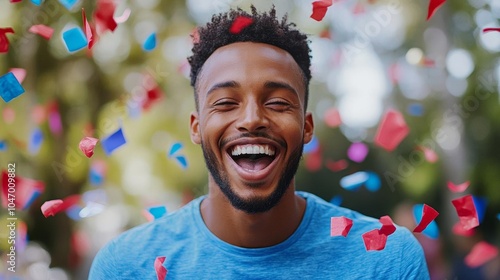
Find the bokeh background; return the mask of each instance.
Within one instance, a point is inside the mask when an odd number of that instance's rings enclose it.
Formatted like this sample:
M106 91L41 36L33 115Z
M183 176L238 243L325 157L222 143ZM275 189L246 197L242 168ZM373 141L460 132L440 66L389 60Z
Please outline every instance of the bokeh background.
M396 223L413 229L416 224L412 208L417 204L428 204L440 212L433 235L415 234L424 247L433 279L493 279L500 276L500 261L498 257L477 268L469 267L462 261L476 242L485 241L495 246L500 245L500 108L498 91L500 84L500 32L482 32L485 27L499 27L500 0L447 1L427 22L428 0L337 0L321 22L311 19L312 5L310 0L167 0L142 0L116 1L115 16L123 19L114 31L102 32L91 51L68 52L60 35L69 28L82 25L82 7L91 21L96 1L78 1L69 9L56 0L45 0L38 6L27 0L17 3L1 0L0 5L0 28L13 27L15 34L7 34L10 44L8 53L0 53L0 76L14 68L25 68L26 76L22 84L26 92L8 103L0 99L0 169L6 170L9 163L16 163L16 176L37 181L44 185L44 191L25 209L16 209L18 246L16 273L7 272L7 210L2 208L0 234L0 279L86 279L92 259L99 248L124 230L149 221L148 207L165 206L168 212L174 211L193 198L206 193L207 173L200 148L190 142L188 131L189 113L194 110L193 91L189 84L187 59L192 45L191 34L196 27L209 21L212 14L238 6L247 11L252 3L260 10L268 10L274 3L279 16L285 15L310 37L313 58L309 108L316 120L315 143L307 147L297 178L298 189L311 192L327 200L377 218L389 214ZM450 200L470 193L486 203L485 213L481 223L469 237L456 235L451 228L459 220ZM374 144L374 136L384 114L389 108L401 112L410 130L409 134L394 151L389 152ZM87 158L77 147L85 135L103 139L121 127L127 143L108 155L98 142L93 157ZM342 178L357 172L368 172L381 182L379 189L345 189L340 184ZM81 195L78 203L67 211L45 218L40 209L44 201L64 198L71 195ZM54 34L49 41L27 31L35 23L54 27ZM347 152L353 143L367 148L368 155L354 158ZM447 187L448 181L457 184L468 181L471 186L463 193L453 193ZM153 50L145 50L142 45L151 33L156 33L157 43ZM149 98L147 92L152 90L157 94Z

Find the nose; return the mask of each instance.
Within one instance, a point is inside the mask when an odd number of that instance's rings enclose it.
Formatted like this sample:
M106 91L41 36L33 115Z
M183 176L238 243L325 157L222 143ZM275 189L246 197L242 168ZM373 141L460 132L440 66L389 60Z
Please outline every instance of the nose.
M245 132L250 132L259 131L268 128L269 124L269 121L265 113L265 108L254 101L250 101L245 104L241 111L237 125L238 130Z

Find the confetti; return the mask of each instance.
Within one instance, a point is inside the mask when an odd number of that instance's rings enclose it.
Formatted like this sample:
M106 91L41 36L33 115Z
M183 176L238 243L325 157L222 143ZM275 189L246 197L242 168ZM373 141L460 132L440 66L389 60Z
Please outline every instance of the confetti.
M144 50L148 52L154 50L156 46L156 33L153 32L153 33L148 36L142 46Z
M17 3L23 1L21 0L10 0L10 3Z
M387 241L387 235L381 233L379 229L375 229L370 231L363 234L362 235L365 247L367 251L375 250L379 251L384 249Z
M342 122L341 117L339 111L335 108L331 108L327 110L324 115L324 121L326 125L332 128L334 128L340 126Z
M2 116L5 123L11 124L15 119L15 111L11 108L6 106L2 112ZM0 84L1 82L1 77L0 79ZM0 88L1 90L1 85Z
M345 169L348 167L348 163L347 161L343 159L336 161L335 161L328 159L325 165L326 165L327 168L334 172L337 172Z
M6 151L7 149L7 144L5 140L0 140L0 151Z
M86 37L84 33L80 27L75 27L68 30L63 33L63 39L67 49L70 52L75 52L82 49L86 47L88 43Z
M32 109L31 114L31 118L35 124L40 125L46 120L46 114L45 107L37 104Z
M422 151L426 160L431 163L435 163L438 159L438 157L436 153L432 149L419 145L421 146L417 146L417 149Z
M303 153L306 154L317 152L319 149L319 142L317 138L313 135L311 141L305 144L304 145L303 149Z
M53 28L47 26L42 24L38 24L40 25L34 25L30 27L28 31L32 33L37 34L41 36L47 40L49 40L52 36L54 32Z
M8 72L8 73L1 76L0 77L0 95L5 102L7 103L11 101L13 99L19 96L26 91L24 89L21 85L12 72Z
M116 28L117 24L113 16L116 8L115 3L111 0L98 0L97 5L94 16L95 21L101 33L109 29L112 33Z
M331 227L330 236L342 236L347 237L348 234L353 225L353 221L350 219L343 216L339 217L331 217Z
M13 29L9 27L10 28L0 28L0 53L4 53L8 52L9 47L9 43L8 39L6 35L8 33L14 33L14 31Z
M85 37L86 38L88 43L87 46L89 50L91 49L96 42L97 40L95 28L95 26L90 24L87 19L86 16L84 8L82 8L82 15L83 29Z
M368 146L365 144L360 142L356 142L351 144L347 151L348 158L355 162L359 163L363 161L366 157L368 153Z
M32 3L37 6L40 6L43 0L31 0Z
M45 184L41 181L26 178L16 175L15 179L16 181L16 198L15 202L16 208L24 210L28 208L34 201L45 189ZM1 189L2 205L7 208L8 200L7 201L8 194L8 174L6 170L2 170L2 175Z
M167 208L164 206L153 206L155 207L150 207L147 209L147 213L150 215L147 216L148 220L149 221L157 219L167 214Z
M464 192L469 186L470 185L470 181L467 181L463 183L456 185L453 182L449 181L448 180L447 185L449 190L456 193Z
M160 87L156 86L155 87L149 90L147 90L146 98L142 105L143 110L147 110L155 103L162 99L163 93L163 92Z
M497 216L496 216L499 221L500 221L500 213L498 213Z
M439 214L435 209L426 204L423 204L422 215L421 219L418 223L418 224L413 231L414 232L422 232Z
M49 216L53 216L58 213L62 211L64 211L72 207L80 201L80 195L71 195L61 200L62 199L51 200L44 202L41 207L42 214L47 218Z
M479 219L474 202L472 195L467 195L462 197L452 200L452 204L453 204L459 217L460 222L465 230L468 230L478 226L479 224Z
M481 31L484 33L493 31L500 32L500 28L485 28Z
M98 141L98 139L90 137L85 137L80 141L79 145L79 149L89 158L94 154L94 149Z
M435 239L439 237L439 230L437 224L435 220L432 220L425 228L421 233L426 236L432 239ZM419 224L422 220L423 211L424 207L424 204L417 204L413 206L413 216L416 223Z
M26 76L26 70L22 68L12 68L8 70L15 76L19 83L22 83L24 80Z
M385 149L390 152L396 148L399 144L409 133L409 129L405 122L403 116L400 112L393 110L389 110L384 116L380 126L378 127L375 138L375 144Z
M124 136L121 128L115 132L107 137L107 138L103 139L101 143L106 154L109 155L116 149L120 147L126 143L126 140Z
M229 30L230 33L233 34L238 34L242 32L242 30L249 26L253 23L253 20L251 18L243 16L238 16L234 21L231 26Z
M359 189L369 178L369 174L366 172L360 171L358 172L357 172L341 178L340 183L341 187L347 190L353 191Z
M424 108L421 104L417 103L413 103L408 105L407 110L408 114L412 115L413 116L422 116L424 113Z
M498 255L498 248L484 241L481 241L476 244L465 258L465 264L471 267L478 267L486 263L494 258Z
M322 159L321 150L318 148L317 150L309 153L305 158L305 166L308 171L313 172L320 170L321 168L322 163Z
M374 192L378 191L379 190L381 186L381 182L380 178L377 173L371 172L367 172L368 174L368 180L365 182L365 186L369 191Z
M126 8L122 14L121 16L114 17L116 23L123 23L127 21L131 13L131 9L127 8Z
M183 144L179 142L175 142L171 147L168 153L168 157L171 158L173 157L177 162L183 169L186 169L188 164L187 165L187 160L185 156L180 154L179 154L181 149L183 148Z
M312 13L310 17L315 20L317 21L321 21L324 17L325 16L328 9L332 4L332 0L321 0L319 1L315 1L312 3L313 7L313 9Z
M457 223L456 222L452 228L452 232L457 235L462 236L469 237L474 235L475 233L475 232L474 228L470 229L464 229L464 228L460 222L459 220Z
M158 280L162 280L166 279L166 274L167 276L168 271L163 265L165 261L166 257L163 256L159 257L161 256L155 258L154 266Z
M39 151L44 138L43 133L40 129L41 128L36 128L32 131L29 143L29 147L28 149L31 154L37 154Z
M380 230L379 231L380 233L388 236L389 235L390 235L396 231L396 228L390 216L387 215L382 217L378 220L382 223L382 226Z
M434 14L437 10L439 8L444 4L446 0L430 0L429 2L428 11L427 20L429 20Z
M59 1L67 10L71 10L78 0L59 0Z
M342 202L342 196L338 195L334 196L330 201L331 204L338 206L340 206Z
M58 109L58 105L55 101L48 104L47 109L49 128L52 133L58 135L62 132L62 123L60 114Z
M80 209L79 213L78 211L78 216L81 218L86 218L97 215L98 214L102 212L105 208L105 206L99 203L93 202L91 201L87 203L84 208Z

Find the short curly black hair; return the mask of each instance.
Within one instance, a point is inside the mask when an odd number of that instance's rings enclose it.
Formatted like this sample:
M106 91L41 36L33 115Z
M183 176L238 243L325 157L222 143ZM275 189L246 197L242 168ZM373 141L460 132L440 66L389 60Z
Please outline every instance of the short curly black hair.
M282 18L281 23L276 17L276 11L274 5L270 11L259 14L253 4L251 7L251 15L239 8L235 10L232 9L227 12L218 14L213 16L211 21L204 26L197 28L199 39L195 40L192 50L193 55L187 58L191 68L190 76L191 80L191 85L194 87L196 108L198 111L198 99L196 91L196 82L199 74L205 62L218 48L237 42L252 42L263 43L275 46L288 52L294 59L303 73L305 89L305 100L304 109L307 109L309 82L311 78L310 66L311 62L310 50L307 35L295 29L296 24L287 22L287 14ZM252 24L244 29L238 34L233 34L229 31L235 19L241 16L248 17L253 20Z

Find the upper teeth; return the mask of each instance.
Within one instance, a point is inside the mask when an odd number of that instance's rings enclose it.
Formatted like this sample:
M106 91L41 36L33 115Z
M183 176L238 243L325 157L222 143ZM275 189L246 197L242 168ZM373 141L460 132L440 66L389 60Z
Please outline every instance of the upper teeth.
M232 156L238 156L242 154L265 154L270 156L274 156L275 152L273 148L268 146L269 145L238 145L233 148L233 149L231 153Z

